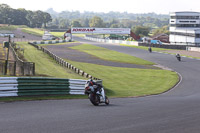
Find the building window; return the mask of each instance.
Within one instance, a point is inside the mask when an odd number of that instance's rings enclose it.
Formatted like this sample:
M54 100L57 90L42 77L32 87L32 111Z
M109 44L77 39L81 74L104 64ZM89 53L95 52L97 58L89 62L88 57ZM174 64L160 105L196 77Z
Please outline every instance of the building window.
M176 19L176 16L171 16L171 19Z
M189 21L178 21L180 22L189 23Z
M171 19L199 19L199 16L171 16Z
M182 36L195 37L197 36L197 34L195 35L194 33L190 33L184 32L186 33L182 32L170 32L171 35L178 35ZM199 33L199 35L200 35L200 34Z
M174 27L182 27L193 28L200 27L200 24L172 24L169 26Z
M196 34L195 36L196 38L200 38L200 34Z

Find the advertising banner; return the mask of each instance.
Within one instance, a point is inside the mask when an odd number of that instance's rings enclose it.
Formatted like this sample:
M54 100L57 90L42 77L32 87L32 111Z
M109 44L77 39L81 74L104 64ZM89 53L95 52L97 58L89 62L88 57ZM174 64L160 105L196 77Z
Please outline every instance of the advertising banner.
M131 32L130 28L83 28L85 27L77 28L75 27L71 29L71 33L74 34L72 33L77 33L81 34L86 33L103 34L130 34L130 30Z

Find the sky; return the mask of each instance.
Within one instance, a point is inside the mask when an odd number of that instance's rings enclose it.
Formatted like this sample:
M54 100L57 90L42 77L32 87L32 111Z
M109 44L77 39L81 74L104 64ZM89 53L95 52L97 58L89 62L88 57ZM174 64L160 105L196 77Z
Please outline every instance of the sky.
M191 11L200 12L200 1L198 0L0 0L0 4L6 4L15 9L21 8L25 8L26 10L30 10L34 11L39 10L45 11L49 8L53 8L55 11L59 12L68 10L69 11L78 11L82 12L86 11L99 12L104 12L106 13L110 11L124 12L133 13L148 13L153 12L159 14L169 14L170 12L183 11Z

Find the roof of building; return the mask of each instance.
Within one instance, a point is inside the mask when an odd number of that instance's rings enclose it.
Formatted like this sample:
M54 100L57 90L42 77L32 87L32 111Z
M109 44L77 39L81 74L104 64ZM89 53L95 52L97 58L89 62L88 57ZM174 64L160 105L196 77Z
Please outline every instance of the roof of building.
M160 33L162 34L158 34L152 37L152 39L157 38L161 36L170 36L164 33Z
M200 12L187 11L178 11L176 12L170 12L170 15L179 14L192 14L190 15L194 14L194 15L198 14L199 16Z

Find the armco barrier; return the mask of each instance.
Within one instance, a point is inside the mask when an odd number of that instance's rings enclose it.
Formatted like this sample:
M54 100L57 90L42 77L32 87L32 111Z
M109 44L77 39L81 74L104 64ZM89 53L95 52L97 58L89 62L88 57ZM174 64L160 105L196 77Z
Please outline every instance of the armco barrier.
M190 45L185 45L181 44L183 45L179 44L180 45L165 44L159 45L161 44L153 44L140 42L134 41L130 41L114 40L102 39L90 37L91 36L86 36L85 39L99 42L103 42L117 44L123 44L132 45L139 46L143 46L150 47L148 46L161 48L172 49L177 49L186 50L186 47ZM194 49L192 50L196 50L198 49ZM190 50L190 48L187 49ZM193 47L192 45L191 47Z
M0 77L0 97L13 96L25 96L44 95L63 95L68 94L79 95L83 95L84 93L84 88L86 81L87 80L73 79L69 79L53 78L33 77ZM102 84L102 81L98 81L99 84Z
M50 41L38 41L32 42L30 43L37 44L53 44L58 43L69 42L73 40L52 40Z
M114 40L102 39L90 37L86 36L85 39L99 42L111 43L116 44L126 44L131 45L138 46L138 42L136 41L128 41L118 40Z

